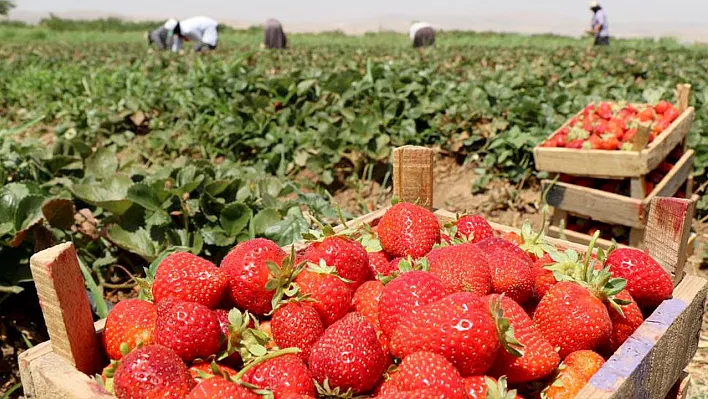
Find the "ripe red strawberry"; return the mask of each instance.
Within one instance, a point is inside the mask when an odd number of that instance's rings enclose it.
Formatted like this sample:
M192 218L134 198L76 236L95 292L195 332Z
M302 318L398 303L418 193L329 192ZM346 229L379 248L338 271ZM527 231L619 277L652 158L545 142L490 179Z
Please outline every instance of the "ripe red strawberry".
M440 226L438 220L432 212L419 206L409 203L399 203L389 208L378 224L379 238L384 249L387 253L395 257L408 257L419 258L424 256L433 248L434 244L440 242Z
M569 354L564 361L552 383L543 391L542 396L548 399L574 399L595 373L601 368L604 363L604 359L597 353L587 350L583 350Z
M556 263L549 254L545 254L542 258L538 259L532 266L532 270L534 277L534 296L538 301L544 296L551 287L557 283L552 271L545 267Z
M154 335L157 316L157 308L152 303L137 299L128 299L118 303L111 311L107 317L102 338L106 352L110 359L116 360L122 358L121 348L121 344L126 343L128 351L136 348L139 343L143 345L151 345L154 341Z
M532 261L528 254L517 246L507 241L500 238L493 237L482 241L476 244L486 256L489 264L492 275L492 292L497 293L504 293L520 304L526 303L533 295L534 277L532 271Z
M446 293L445 287L441 281L435 276L430 273L419 271L410 271L402 274L387 284L382 294L379 305L379 320L381 329L387 337L390 337L402 318L418 312L421 306L428 304L444 297Z
M342 318L347 312L351 304L352 292L350 286L339 278L335 273L333 268L324 268L312 265L307 269L302 271L295 279L295 283L298 287L300 293L307 296L314 301L309 303L319 314L322 322L325 327Z
M377 280L373 280L365 283L359 287L353 296L352 305L351 309L360 313L375 327L383 348L385 352L388 352L388 337L382 331L380 327L379 314L379 307L380 299L385 288L383 284Z
M613 113L611 104L606 102L602 102L597 106L596 110L596 114L602 118L608 120L612 118Z
M601 137L602 140L600 144L600 148L604 150L617 150L619 146L619 141L617 138L614 134L606 134Z
M671 123L677 119L680 115L680 113L675 108L671 107L663 114L662 120L664 120L670 123Z
M488 389L487 380L488 378L496 382L495 378L482 375L473 376L467 377L463 379L465 389L466 399L488 399L487 393Z
M627 280L627 289L640 308L649 309L654 308L667 299L671 298L673 290L673 284L670 276L661 266L658 262L642 251L630 248L620 248L609 253L605 262L605 267L609 266L612 275Z
M438 391L433 389L418 389L418 390L402 392L396 392L386 393L382 395L377 396L374 398L381 399L446 399L446 397Z
M241 309L259 315L264 315L272 310L271 302L274 292L266 289L266 285L272 276L268 267L269 261L280 265L286 256L285 252L273 242L266 239L259 238L240 243L230 251L222 261L220 268L229 276L230 290L230 297L234 304Z
M200 382L201 380L213 377L227 377L225 376L234 377L238 372L234 369L225 365L208 362L197 362L199 363L194 363L188 368L189 374L193 377L195 381Z
M415 391L421 389L433 389L442 394L444 398L455 399L465 399L464 384L459 372L446 358L438 354L429 352L417 352L404 358L396 370L389 374L389 380L384 383L394 385L393 391L398 392L404 392Z
M485 295L491 292L491 274L489 265L485 256L475 244L469 243L439 248L428 256L430 273L438 277L445 287L448 293L452 293L464 291L472 292L479 295Z
M497 324L490 313L488 304L475 294L462 292L450 295L442 299L419 308L417 312L402 319L391 337L390 351L395 357L404 358L416 352L425 351L441 354L454 364L463 377L485 373L493 364L500 346L497 330Z
M280 397L286 393L295 393L314 396L316 393L311 374L308 368L298 356L290 354L280 356L270 359L256 365L245 373L242 380L262 389L267 389L273 392L275 399L280 399Z
M195 384L185 365L177 354L170 349L160 345L148 345L134 350L121 360L115 372L113 381L115 394L120 399L142 398L147 399L170 398L181 398L188 394Z
M523 347L522 351L523 355L519 357L517 352L516 356L505 350L501 349L489 374L498 377L506 375L510 383L522 383L540 380L550 375L554 372L561 360L554 348L541 334L523 308L510 298L494 294L484 298L492 303L492 313L498 312L498 306L503 310L503 317L507 319L513 329L514 337Z
M655 116L654 110L653 107L649 106L637 114L637 120L638 118L640 122L650 122L654 120Z
M216 313L203 305L195 303L170 299L158 304L155 334L155 342L173 350L186 362L192 361L198 358L205 359L219 351L222 332Z
M313 242L307 248L304 255L306 261L319 265L322 260L327 266L331 266L335 268L339 276L350 281L352 291L371 278L368 254L362 244L358 242L342 236L327 236L320 242Z
M522 238L518 233L514 232L507 232L502 238L507 241L512 243L518 246L521 246L524 242Z
M492 237L494 234L493 230L487 221L481 215L466 215L461 217L460 217L456 224L458 235L466 238L470 242L475 243L487 238Z
M316 399L316 397L314 396L301 394L295 393L287 392L281 395L280 395L279 399Z
M379 275L389 276L393 271L397 270L397 268L391 265L391 260L390 256L383 251L378 251L376 252L368 252L369 266L371 270L371 274L375 277Z
M356 312L352 312L330 326L313 347L308 362L314 379L322 386L327 379L329 387L338 388L343 392L351 389L353 394L357 395L369 392L376 386L388 364L388 360L378 340L375 327L360 314Z
M212 263L188 252L176 252L169 255L159 264L152 287L152 295L157 304L167 298L175 298L187 301L199 303L212 309L216 308L220 303L229 284L228 277Z
M642 324L644 320L642 313L640 309L626 289L614 296L618 299L628 302L628 304L620 306L622 310L622 315L611 306L606 306L612 322L612 332L609 340L601 348L602 353L609 355L613 354L634 332Z
M669 108L673 107L672 104L667 101L663 100L661 101L655 105L655 111L660 114L664 114Z
M247 388L240 385L222 378L212 378L201 381L184 399L258 399L262 397Z
M308 303L296 302L284 304L275 311L271 320L271 326L275 343L281 348L297 348L301 351L297 354L303 361L307 361L312 347L319 338L324 332L324 327L317 310Z
M545 338L555 347L560 347L559 355L563 358L575 351L584 349L593 350L597 348L610 338L612 330L612 323L604 303L596 297L586 288L574 282L559 282L552 287L541 300L534 314L534 322Z

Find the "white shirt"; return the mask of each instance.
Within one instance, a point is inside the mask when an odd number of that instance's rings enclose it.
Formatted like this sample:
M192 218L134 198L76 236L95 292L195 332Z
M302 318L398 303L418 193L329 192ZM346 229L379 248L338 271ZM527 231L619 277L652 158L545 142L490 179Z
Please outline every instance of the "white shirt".
M210 18L203 16L199 16L180 21L179 23L181 35L196 43L202 43L214 46L217 44L218 36L217 30L218 22ZM175 36L172 48L172 50L176 52L180 50L181 46L181 38Z
M432 27L429 23L420 21L422 22L417 22L411 25L409 33L410 35L410 39L413 40L415 39L415 36L418 31L423 28L428 28Z
M592 23L592 27L594 30L597 26L601 26L601 29L597 35L599 37L609 37L609 30L607 18L604 9L601 9L594 13Z

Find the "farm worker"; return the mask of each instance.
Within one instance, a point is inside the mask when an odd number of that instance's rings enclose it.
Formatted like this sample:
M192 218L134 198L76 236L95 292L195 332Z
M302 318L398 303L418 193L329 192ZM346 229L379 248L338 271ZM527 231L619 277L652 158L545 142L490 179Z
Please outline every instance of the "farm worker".
M281 23L277 20L271 18L265 21L265 31L264 46L269 49L282 49L287 47L287 37L284 32Z
M431 46L435 44L435 31L432 26L428 23L423 21L419 21L412 24L409 31L410 37L413 43L413 48L418 48L426 46Z
M594 43L596 46L603 45L609 45L610 38L607 18L605 12L597 1L591 1L590 5L590 9L593 13L593 16L591 24L591 30L587 33L594 35L595 39Z
M182 40L191 41L195 41L195 51L212 50L216 49L218 41L218 22L210 18L202 16L198 16L180 21L173 19L168 20L164 26L168 32L168 40L173 37L172 52L179 52L182 44Z
M164 26L160 26L160 27L152 31L147 32L146 36L148 44L148 47L154 43L160 50L167 50L170 46L168 39L168 30Z

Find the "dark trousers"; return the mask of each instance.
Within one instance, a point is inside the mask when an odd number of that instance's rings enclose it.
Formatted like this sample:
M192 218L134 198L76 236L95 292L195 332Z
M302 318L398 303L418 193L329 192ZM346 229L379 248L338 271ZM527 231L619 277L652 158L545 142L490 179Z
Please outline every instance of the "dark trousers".
M608 36L596 36L595 39L594 45L597 46L606 46L610 44L610 37Z
M413 47L418 48L426 46L431 46L435 44L435 30L431 27L426 27L418 30L414 36Z

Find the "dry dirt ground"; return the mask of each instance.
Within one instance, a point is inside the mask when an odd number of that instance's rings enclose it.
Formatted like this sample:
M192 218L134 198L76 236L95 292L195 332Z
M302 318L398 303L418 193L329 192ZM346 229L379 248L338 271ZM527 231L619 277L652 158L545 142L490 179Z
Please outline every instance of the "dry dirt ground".
M478 176L472 166L459 166L453 159L438 159L436 163L434 193L434 206L456 212L480 213L492 221L518 227L528 220L536 230L542 225L541 196L539 187L533 185L529 188L518 189L501 180L492 181L481 194L472 194L474 181ZM356 212L363 208L376 209L390 202L392 194L390 188L382 191L381 187L374 181L361 185L357 190L351 189L340 192L335 196L335 201L348 210ZM704 317L698 350L687 370L692 376L692 383L689 398L708 399L708 316ZM698 235L693 256L688 260L687 273L708 278L708 264L702 263L701 254L708 251L704 249L708 243L708 224L704 223L700 224L696 223L694 227Z

